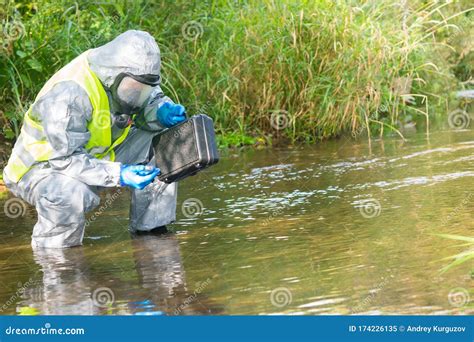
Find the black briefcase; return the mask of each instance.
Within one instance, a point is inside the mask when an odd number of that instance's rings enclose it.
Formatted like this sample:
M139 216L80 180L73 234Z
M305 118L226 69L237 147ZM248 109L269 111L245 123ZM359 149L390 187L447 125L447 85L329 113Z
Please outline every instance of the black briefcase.
M200 114L191 117L185 121L162 132L153 139L153 144L156 166L162 171L158 176L159 180L168 183L176 182L194 174L218 162L219 158L212 119L205 114Z

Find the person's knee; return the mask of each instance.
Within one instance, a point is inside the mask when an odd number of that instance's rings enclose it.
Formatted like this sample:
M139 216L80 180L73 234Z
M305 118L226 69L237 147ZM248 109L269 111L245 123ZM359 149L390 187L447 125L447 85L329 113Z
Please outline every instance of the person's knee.
M36 208L38 212L38 221L33 229L32 246L40 248L63 248L81 245L86 224L85 213L99 204L99 197L90 187L83 183L67 177L59 177L54 182L40 183L38 191L40 192L36 204Z
M83 183L78 182L77 186L73 189L70 200L73 207L84 212L88 212L98 206L100 202L100 197L87 185Z
M39 197L38 206L44 206L51 210L59 210L64 213L68 213L71 215L78 213L82 214L89 211L98 206L100 199L98 195L87 185L74 179L67 177L60 177L54 182L50 182L42 186L40 192Z

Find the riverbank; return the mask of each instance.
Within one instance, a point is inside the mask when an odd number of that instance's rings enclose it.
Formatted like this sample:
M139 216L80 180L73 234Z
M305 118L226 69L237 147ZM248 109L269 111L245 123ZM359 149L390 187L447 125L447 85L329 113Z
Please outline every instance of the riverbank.
M190 4L184 1L161 3L112 1L106 4L82 2L66 8L61 2L43 0L38 2L16 1L14 7L9 1L4 12L7 27L3 31L0 59L0 91L5 97L0 102L4 123L3 132L9 139L18 134L23 113L44 82L57 70L80 53L105 43L127 29L147 30L156 37L162 52L163 90L173 99L186 105L189 113L206 113L213 117L219 134L224 137L223 145L229 146L253 144L254 140L269 145L276 141L299 142L315 142L345 134L383 135L399 130L405 125L417 125L422 131L424 125L438 116L447 117L450 98L445 94L460 89L459 80L473 73L462 37L471 39L469 1L442 3L438 1L382 2L364 2L303 1L297 3L293 1L238 3L219 1ZM168 13L180 13L171 20Z

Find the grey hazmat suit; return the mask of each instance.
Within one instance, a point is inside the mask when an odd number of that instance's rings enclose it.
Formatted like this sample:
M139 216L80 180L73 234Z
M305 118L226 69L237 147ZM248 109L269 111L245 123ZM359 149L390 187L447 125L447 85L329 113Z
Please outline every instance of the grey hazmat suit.
M17 184L4 175L5 184L13 194L35 206L38 214L38 220L33 230L32 239L32 247L59 248L82 245L86 220L85 213L91 210L99 204L98 190L104 187L120 187L120 171L121 163L126 164L149 163L151 157L151 140L163 128L156 118L156 111L164 102L173 102L164 95L160 87L156 86L152 92L146 106L139 115L144 118L142 128L132 127L125 141L115 149L116 157L114 162L97 159L87 153L85 147L90 137L87 125L92 115L92 105L86 92L76 83L70 80L58 83L34 104L31 115L40 121L44 129L47 140L54 149L52 157L48 161L36 163L21 179ZM160 51L156 42L150 34L142 31L130 30L118 36L110 42L89 52L87 56L90 68L100 80L106 90L112 112L114 112L114 101L109 90L120 73L127 72L135 75L160 74ZM166 187L157 180L142 190L132 190L132 201L130 215L130 231L147 231L157 227L169 224L175 220L177 187L174 183ZM123 131L116 122L117 116L111 113L112 121L112 140L117 139ZM156 188L161 188L160 193L156 194Z

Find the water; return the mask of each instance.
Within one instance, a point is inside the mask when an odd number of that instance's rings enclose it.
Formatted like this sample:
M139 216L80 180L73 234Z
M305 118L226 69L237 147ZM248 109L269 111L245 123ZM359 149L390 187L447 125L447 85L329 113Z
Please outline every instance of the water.
M34 254L29 245L36 212L29 206L20 218L12 219L1 213L0 232L0 309L2 314L118 314L162 315L195 314L473 314L474 310L467 297L473 298L472 263L468 262L441 274L440 269L451 262L447 258L470 248L465 243L440 237L433 233L473 236L472 191L474 171L474 131L461 131L411 136L406 143L398 139L375 140L371 144L344 139L322 143L316 146L234 152L225 155L220 163L209 171L183 181L179 188L178 220L172 227L175 234L132 236L127 232L128 195L125 190L119 197L112 192L103 195L103 213L88 227L83 247ZM3 208L7 198L3 198L0 203Z

